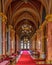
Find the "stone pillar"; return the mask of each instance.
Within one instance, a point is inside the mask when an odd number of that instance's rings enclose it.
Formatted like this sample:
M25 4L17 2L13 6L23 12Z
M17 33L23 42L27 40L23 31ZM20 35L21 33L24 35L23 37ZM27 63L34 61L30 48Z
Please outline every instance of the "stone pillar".
M11 31L11 52L14 53L15 53L15 30L13 28Z
M36 51L36 32L31 39L30 38L31 41L31 46L32 44L31 48L32 46L31 50Z
M6 53L6 23L7 19L4 17L3 16L2 27L2 32L3 36L2 34L3 40L2 38L3 46L3 52L4 56Z
M8 26L7 31L7 54L10 55L10 26Z
M40 57L38 58L44 59L44 54L45 56L44 49L45 51L44 46L44 36L43 25L41 25L37 31L36 34L37 32L37 37L36 50L40 53Z
M37 41L36 45L36 49L39 53L41 50L40 51L41 48L41 44L40 37L41 37L39 32L41 31L37 30L36 34L37 32Z
M39 58L40 58L42 50L42 46L41 39L41 30L39 28L36 32L37 36L36 47L36 52L40 53L39 54Z
M44 49L45 51L44 46L45 46L44 43L44 36L43 25L40 29L41 33L40 37L41 35L41 47L40 58L44 59L45 58L44 54L45 56Z
M0 12L0 55L2 55L2 16Z
M33 37L32 41L31 45L32 43L32 49L34 52L35 48L35 41Z
M0 15L2 19L2 30L1 28L2 34L2 40L3 52L4 56L6 53L6 25L7 19L6 15L5 15L2 13L0 13Z
M47 39L47 62L49 62L49 64L52 60L52 13L50 16L49 14L46 18L47 26L47 32L48 30L47 34L48 32Z
M15 44L16 48L15 46L16 50L15 48L16 52L19 50L19 38L17 34L14 36L16 36L15 40L16 42L16 46Z
M15 30L14 30L12 25L10 25L10 50L11 54L14 53L15 53Z

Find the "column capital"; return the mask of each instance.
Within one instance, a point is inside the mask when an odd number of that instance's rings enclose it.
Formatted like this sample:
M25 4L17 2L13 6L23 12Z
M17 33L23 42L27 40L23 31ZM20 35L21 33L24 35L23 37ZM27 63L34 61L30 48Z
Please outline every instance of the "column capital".
M52 14L48 14L50 15L47 15L45 19L46 19L47 22L52 22Z
M7 17L4 13L0 12L0 16L2 17L2 22L6 23L7 21Z
M9 27L11 30L11 31L15 32L15 31L12 25L9 25Z
M13 26L11 25L8 26L10 27L8 28L13 29Z

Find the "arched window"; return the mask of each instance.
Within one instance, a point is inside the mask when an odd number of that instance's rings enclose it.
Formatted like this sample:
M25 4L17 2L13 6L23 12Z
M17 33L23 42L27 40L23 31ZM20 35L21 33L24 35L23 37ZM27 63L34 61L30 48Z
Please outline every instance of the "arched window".
M21 49L23 49L23 41L21 41Z

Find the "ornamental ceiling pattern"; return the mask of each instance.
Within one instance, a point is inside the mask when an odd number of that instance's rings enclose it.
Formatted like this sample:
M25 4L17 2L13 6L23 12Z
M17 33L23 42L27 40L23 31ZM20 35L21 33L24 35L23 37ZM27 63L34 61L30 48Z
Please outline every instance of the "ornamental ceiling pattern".
M5 0L4 4L5 8L4 9L4 13L7 15L8 19L8 24L11 24L14 28L15 29L17 34L18 34L20 38L23 36L28 36L30 38L31 38L41 24L42 24L42 11L44 6L46 12L47 14L48 6L48 1L50 0ZM30 25L31 27L32 28L29 27ZM27 22L26 23L26 21L27 21ZM24 27L25 26L27 27ZM22 29L22 27L23 27L23 28ZM30 36L31 36L31 37L30 37Z

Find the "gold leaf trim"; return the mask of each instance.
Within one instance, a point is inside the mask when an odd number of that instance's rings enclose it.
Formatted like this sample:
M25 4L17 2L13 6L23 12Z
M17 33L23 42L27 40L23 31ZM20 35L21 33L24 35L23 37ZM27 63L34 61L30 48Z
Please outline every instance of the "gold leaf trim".
M2 22L5 22L6 24L7 20L7 17L4 13L0 12L0 16L2 17Z
M46 16L46 21L48 22L52 22L52 14Z

